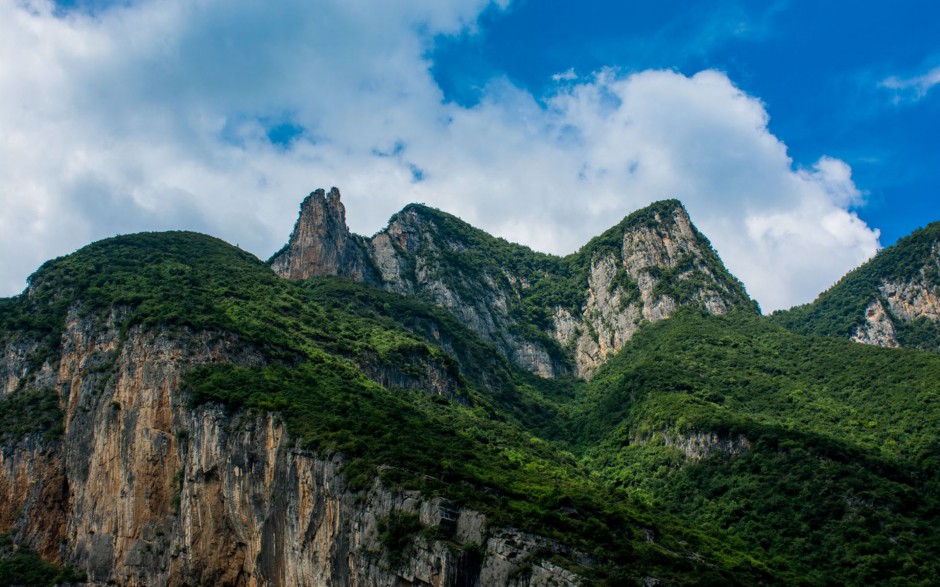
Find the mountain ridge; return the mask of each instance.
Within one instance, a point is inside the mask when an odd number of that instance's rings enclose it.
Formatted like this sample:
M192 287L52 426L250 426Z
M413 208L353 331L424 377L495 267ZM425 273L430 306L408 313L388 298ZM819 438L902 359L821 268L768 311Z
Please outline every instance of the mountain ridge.
M726 583L749 583L769 573L755 560L624 497L604 499L608 491L582 476L573 459L527 430L554 416L537 378L516 369L468 329L447 323L449 315L412 299L347 281L321 278L298 285L279 278L259 260L213 237L176 231L110 238L42 266L27 293L0 304L0 411L16 410L22 425L0 446L0 529L50 560L77 566L94 586L114 582L131 585L240 584L249 576L264 584L333 583L387 584L412 580L433 584L582 584L584 575L619 583L639 581L643 572L666 577L692 573ZM594 525L598 519L619 520L599 535ZM54 414L34 398L56 398ZM687 560L691 548L709 564ZM314 531L295 524L299 512ZM658 537L653 544L639 538L647 531ZM558 502L581 513L569 518ZM275 549L272 540L294 546Z
M419 295L426 283L439 283L463 302L482 292L504 291L518 323L543 329L562 306L588 308L592 296L625 292L629 283L615 279L625 249L650 261L622 271L654 301L700 294L695 271L717 270L701 247L689 255L674 236L696 234L671 202L638 215L636 232L608 230L568 264L519 251L451 216L421 207L409 207L385 236L401 245L388 269L434 278L402 280L403 294L336 275L287 280L258 258L210 236L186 232L148 233L105 239L41 266L22 295L0 300L0 575L5 580L14 561L47 578L83 574L90 585L378 585L489 586L610 585L929 584L940 572L940 355L911 349L883 348L792 332L744 303L718 315L699 302L676 306L667 318L642 325L586 379L562 374L548 379L519 366L506 351L474 330L463 315ZM321 261L368 250L366 241L325 249ZM925 265L918 248L892 270ZM601 278L599 286L581 290L582 279Z
M288 244L268 261L278 275L299 281L316 275L338 275L396 292L419 297L452 312L477 333L493 343L516 365L545 377L573 374L588 378L611 354L616 353L642 324L665 318L679 307L690 304L703 306L711 313L723 313L735 307L759 311L740 282L728 272L706 238L692 224L684 207L676 200L663 200L633 213L571 254L563 257L541 253L488 234L447 213L414 203L392 216L387 227L368 238L349 233L339 189L317 190L305 199Z
M811 303L773 314L773 319L793 330L801 333L848 338L856 342L889 347L903 346L940 353L940 222L934 222L900 239L896 244L881 251L872 259L847 274Z

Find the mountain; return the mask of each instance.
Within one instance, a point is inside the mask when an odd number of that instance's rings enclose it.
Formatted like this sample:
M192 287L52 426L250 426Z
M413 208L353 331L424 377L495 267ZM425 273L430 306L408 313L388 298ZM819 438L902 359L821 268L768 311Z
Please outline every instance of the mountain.
M295 281L323 275L339 275L401 294L411 295L445 309L497 348L516 365L547 378L571 373L589 378L597 368L626 344L641 325L666 318L680 307L694 304L716 315L738 308L756 312L758 307L747 295L742 284L727 271L706 238L692 224L684 207L676 200L661 201L633 214L566 258L548 255L493 237L448 214L420 205L410 205L391 218L388 226L369 239L349 233L339 190L316 190L302 202L300 214L288 244L269 261L276 274Z
M860 343L889 347L901 346L940 353L940 222L935 222L901 239L893 246L880 251L874 258L848 274L812 303L774 314L774 320L799 333L847 338Z
M832 338L799 336L762 317L739 313L718 317L685 311L644 330L597 374L571 410L574 452L610 484L687 520L691 527L725 530L738 548L757 547L761 559L777 570L787 569L786 584L845 585L918 584L940 574L940 442L937 425L940 419L940 356L906 349L884 349Z
M186 232L150 233L106 239L41 266L22 295L0 300L0 585L87 581L90 585L794 585L931 584L940 573L940 355L906 348L881 348L791 331L758 313L675 202L661 202L634 214L569 258L549 257L486 235L449 215L421 206L408 206L371 240L349 234L339 196L316 192L305 202L291 243L268 264L213 237ZM618 349L576 378L576 346L558 346L570 369L548 377L520 360L505 334L546 345L559 308L577 317L601 292L593 270L601 276L623 270L642 293L611 313L673 305L659 320L640 322ZM485 333L469 317L500 306L478 299L505 294L507 308ZM383 234L394 243L386 257L374 253ZM473 310L441 303L443 290ZM630 284L611 280L621 300Z
M749 583L768 574L754 559L590 479L572 455L546 440L557 425L558 403L571 391L520 370L448 314L411 298L344 281L320 279L297 284L280 278L252 256L213 238L190 233L129 235L100 242L40 267L23 295L0 302L2 461L0 468L0 529L49 560L74 565L94 584L150 585L455 584L504 585L580 584L579 575L619 584L653 578L711 577L714 582Z

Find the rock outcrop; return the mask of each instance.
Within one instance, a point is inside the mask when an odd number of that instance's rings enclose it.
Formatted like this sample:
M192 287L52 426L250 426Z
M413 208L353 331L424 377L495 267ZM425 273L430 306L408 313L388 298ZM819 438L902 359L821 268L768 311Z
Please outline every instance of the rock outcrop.
M412 491L393 491L377 479L366 489L351 489L345 480L342 455L320 455L295 446L278 415L228 411L217 405L189 408L179 388L182 372L195 365L208 363L263 364L264 355L229 333L184 328L148 330L135 326L122 333L120 310L105 318L85 317L73 309L62 334L59 357L29 366L24 362L34 344L26 341L8 343L0 362L4 380L2 395L7 401L40 388L53 389L60 401L64 426L60 437L38 429L0 445L0 532L10 532L17 543L29 545L47 559L70 565L87 574L90 585L167 586L200 585L264 586L351 585L579 585L580 578L548 560L556 553L572 554L556 542L507 528L492 527L482 514ZM395 553L383 539L382 525L403 515L428 532L412 532Z
M625 221L617 246L607 252L591 255L585 300L580 312L573 315L563 308L555 308L552 335L565 347L573 349L578 375L589 376L627 343L642 325L665 319L682 306L693 305L713 314L723 314L735 308L757 310L740 285L723 267L708 242L694 227L685 209L677 202L668 202L651 210L647 223L632 224Z
M376 277L367 254L364 239L350 233L345 220L345 209L341 201L338 189L334 188L328 194L322 189L316 190L303 200L299 216L287 246L271 259L272 268L280 275L295 280L306 279L313 276L340 275L369 283L376 283Z
M675 200L659 202L630 216L574 254L563 258L541 254L483 233L452 216L420 205L410 205L392 217L388 226L369 240L350 234L345 224L345 212L335 187L328 196L320 189L304 201L297 224L287 246L270 260L274 271L287 279L303 279L316 275L339 275L406 295L413 295L445 309L500 350L514 364L546 378L570 373L589 378L610 356L620 350L642 324L667 318L678 308L692 304L716 315L737 308L757 311L741 284L728 273L707 240L696 230L683 206Z
M940 269L940 245L921 270L917 278L905 282L897 281L883 281L878 288L878 295L866 309L864 324L859 326L852 340L862 343L888 347L902 346L898 339L897 330L919 321L936 324L940 323L940 288L928 278L931 269ZM925 350L940 350L940 340L932 341L932 349L928 346Z
M940 353L940 223L934 223L900 240L893 246L881 251L872 259L846 276L812 303L774 314L774 318L789 328L801 333L844 337L860 343L891 348L906 347Z
M856 333L850 338L855 342L877 346L894 348L900 346L898 342L894 323L880 299L874 299L865 310L865 322L857 328Z

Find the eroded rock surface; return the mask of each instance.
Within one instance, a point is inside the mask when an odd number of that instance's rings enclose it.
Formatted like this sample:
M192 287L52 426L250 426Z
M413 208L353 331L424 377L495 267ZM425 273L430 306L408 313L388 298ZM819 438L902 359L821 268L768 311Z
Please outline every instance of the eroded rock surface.
M178 386L185 369L204 363L264 364L263 354L229 334L213 331L120 329L120 310L105 318L83 318L71 311L61 341L60 357L32 370L23 363L31 342L8 345L0 362L5 398L29 392L39 385L51 385L59 395L66 429L60 439L32 433L0 448L0 532L11 532L17 543L28 544L48 560L57 561L87 573L90 585L166 586L473 585L580 585L581 578L547 560L554 552L569 552L554 542L507 528L492 528L483 515L438 498L388 489L378 479L366 490L351 490L342 474L342 455L323 456L295 447L278 416L229 412L217 405L189 408ZM404 552L391 554L381 540L380 523L395 515L412 515L434 532L414 536Z
M940 288L930 276L935 275L940 268L940 244L934 247L930 256L914 278L907 280L885 280L880 283L877 294L866 308L864 322L859 326L851 340L862 343L887 347L904 346L899 339L898 330L909 324L919 321L934 323L940 322ZM939 347L926 350L938 350ZM936 347L940 342L934 342Z
M301 279L316 275L340 275L406 295L413 295L447 310L497 348L517 366L547 378L570 373L589 378L610 356L620 350L643 324L667 318L680 307L694 305L718 315L736 307L757 311L740 283L727 272L706 239L694 228L685 209L676 201L660 202L629 217L576 254L563 258L542 255L484 234L456 218L422 206L410 205L393 217L388 226L369 240L350 234L345 224L345 212L335 187L327 196L321 189L306 199L288 246L271 260L272 268L284 278ZM543 292L563 281L568 298L561 303ZM528 318L533 306L547 318L533 328ZM492 258L489 249L510 250L511 261ZM600 245L615 241L614 247Z

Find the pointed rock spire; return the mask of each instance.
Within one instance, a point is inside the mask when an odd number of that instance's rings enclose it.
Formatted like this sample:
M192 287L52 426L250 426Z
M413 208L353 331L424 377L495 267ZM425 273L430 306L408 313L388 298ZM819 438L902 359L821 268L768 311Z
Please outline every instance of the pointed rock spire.
M278 275L293 280L300 280L323 275L342 275L359 281L374 282L375 278L367 257L366 249L361 237L351 234L346 224L345 211L339 190L334 186L327 194L322 188L316 190L303 200L298 218L287 246L272 258L271 266Z

